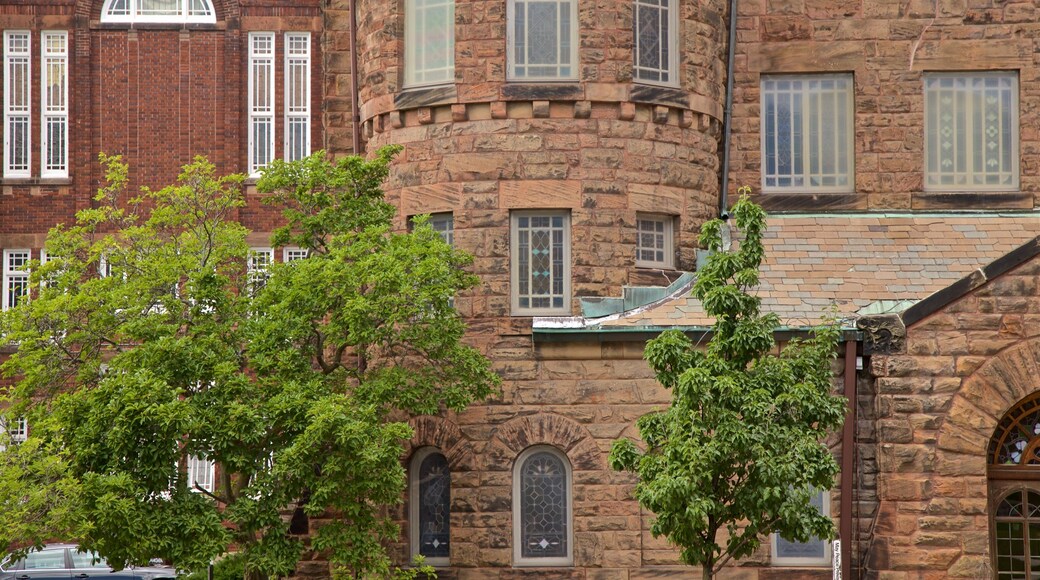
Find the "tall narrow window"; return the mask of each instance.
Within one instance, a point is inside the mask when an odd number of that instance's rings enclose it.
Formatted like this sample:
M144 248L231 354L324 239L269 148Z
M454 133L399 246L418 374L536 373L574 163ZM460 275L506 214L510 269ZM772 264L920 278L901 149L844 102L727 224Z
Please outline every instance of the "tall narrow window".
M996 577L1002 580L1035 580L1040 577L1040 493L1030 490L1018 490L1007 495L998 505L994 519L995 543Z
M444 241L450 245L454 246L454 226L453 213L447 213L431 214L429 223L433 230L439 233Z
M577 0L510 0L508 6L508 34L507 49L509 80L576 80L578 76L578 31Z
M450 470L446 457L435 448L423 448L415 453L411 463L410 519L412 555L422 555L429 564L437 566L445 566L449 564L450 548Z
M42 137L42 154L43 164L41 173L42 177L66 177L68 173L68 36L66 32L42 32L42 119L41 123Z
M287 161L295 161L310 155L311 100L311 33L293 33L285 34L285 109L286 113L285 126L285 157Z
M520 315L560 314L570 312L570 215L564 211L516 211L511 216L511 292L513 314Z
M514 478L513 518L514 522L514 564L537 566L571 565L573 561L571 536L572 532L571 481L570 465L566 458L556 449L545 446L537 446L525 450L518 458Z
M763 189L767 191L782 191L849 192L854 187L853 168L852 93L853 82L851 74L835 75L779 76L762 77L761 94L763 177Z
M925 76L925 188L933 190L1017 190L1019 186L1018 163L1018 79L1016 73L998 72L931 74Z
M3 250L3 309L6 310L14 307L24 300L28 299L30 271L29 272L30 250Z
M215 475L215 465L213 461L193 455L188 457L187 467L188 487L196 491L200 488L211 493L214 491Z
M275 73L274 75L275 33L250 33L248 38L249 48L249 61L248 82L249 102L248 171L251 176L257 176L262 168L266 167L274 157Z
M634 78L639 81L671 85L677 84L678 41L677 43L678 20L675 0L635 0L633 20L634 30Z
M269 248L252 248L249 253L247 267L247 275L248 289L252 296L256 296L265 285L269 277L269 267L274 261L274 256L273 249Z
M454 12L455 4L454 0L407 0L405 18L405 85L410 87L454 82Z
M31 169L31 75L30 62L31 46L30 33L26 31L4 31L4 164L3 173L4 177L29 177Z
M830 544L827 540L818 538L805 542L790 541L777 534L772 534L772 563L777 566L825 566L830 564ZM830 515L830 505L829 492L820 490L811 499L811 505L824 515Z

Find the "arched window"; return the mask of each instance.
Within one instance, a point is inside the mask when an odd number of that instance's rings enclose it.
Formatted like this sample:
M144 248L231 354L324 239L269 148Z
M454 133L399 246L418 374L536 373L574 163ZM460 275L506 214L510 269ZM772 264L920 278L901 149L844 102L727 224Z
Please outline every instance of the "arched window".
M1011 467L1040 466L1040 397L1031 397L1021 402L1006 413L998 425L991 440L989 452L990 465L996 467Z
M537 446L525 450L517 459L514 477L513 510L514 530L514 563L518 565L554 566L568 566L573 564L571 481L571 467L565 456L553 447Z
M436 448L427 447L419 450L413 456L410 472L410 531L412 555L422 555L429 564L437 566L448 566L450 551L450 470L446 457Z
M101 13L101 22L113 22L132 23L136 22L159 23L216 23L216 14L211 0L106 0Z
M997 507L994 524L996 569L998 578L1033 580L1040 578L1040 493L1030 490L1017 490L1006 495Z

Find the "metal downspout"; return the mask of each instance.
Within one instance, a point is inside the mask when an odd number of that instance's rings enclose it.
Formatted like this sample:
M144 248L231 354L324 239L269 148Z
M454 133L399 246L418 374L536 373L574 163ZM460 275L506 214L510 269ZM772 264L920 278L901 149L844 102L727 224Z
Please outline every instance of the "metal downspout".
M857 341L847 340L845 344L844 395L848 402L848 409L842 433L840 489L840 514L839 535L841 542L841 561L842 579L852 580L852 552L854 545L852 540L853 526L852 508L853 500L855 439L857 376Z
M728 194L731 151L731 134L735 60L737 20L737 0L730 0L730 15L727 72L725 107L724 114L724 133L722 173L719 201L719 216L725 219L728 215Z

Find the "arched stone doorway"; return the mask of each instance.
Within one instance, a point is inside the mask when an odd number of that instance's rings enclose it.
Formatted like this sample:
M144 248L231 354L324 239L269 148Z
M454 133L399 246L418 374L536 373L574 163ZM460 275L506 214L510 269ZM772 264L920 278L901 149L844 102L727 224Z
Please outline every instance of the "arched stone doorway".
M1016 404L1004 414L994 431L987 452L992 563L997 578L1003 580L1040 580L1040 392L1031 395Z

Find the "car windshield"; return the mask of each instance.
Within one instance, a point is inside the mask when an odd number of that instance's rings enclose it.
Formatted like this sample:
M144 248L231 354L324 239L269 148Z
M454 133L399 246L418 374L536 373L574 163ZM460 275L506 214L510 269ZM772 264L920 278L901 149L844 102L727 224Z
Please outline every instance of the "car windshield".
M101 557L92 551L84 552L73 551L72 554L73 568L109 568L104 558Z

